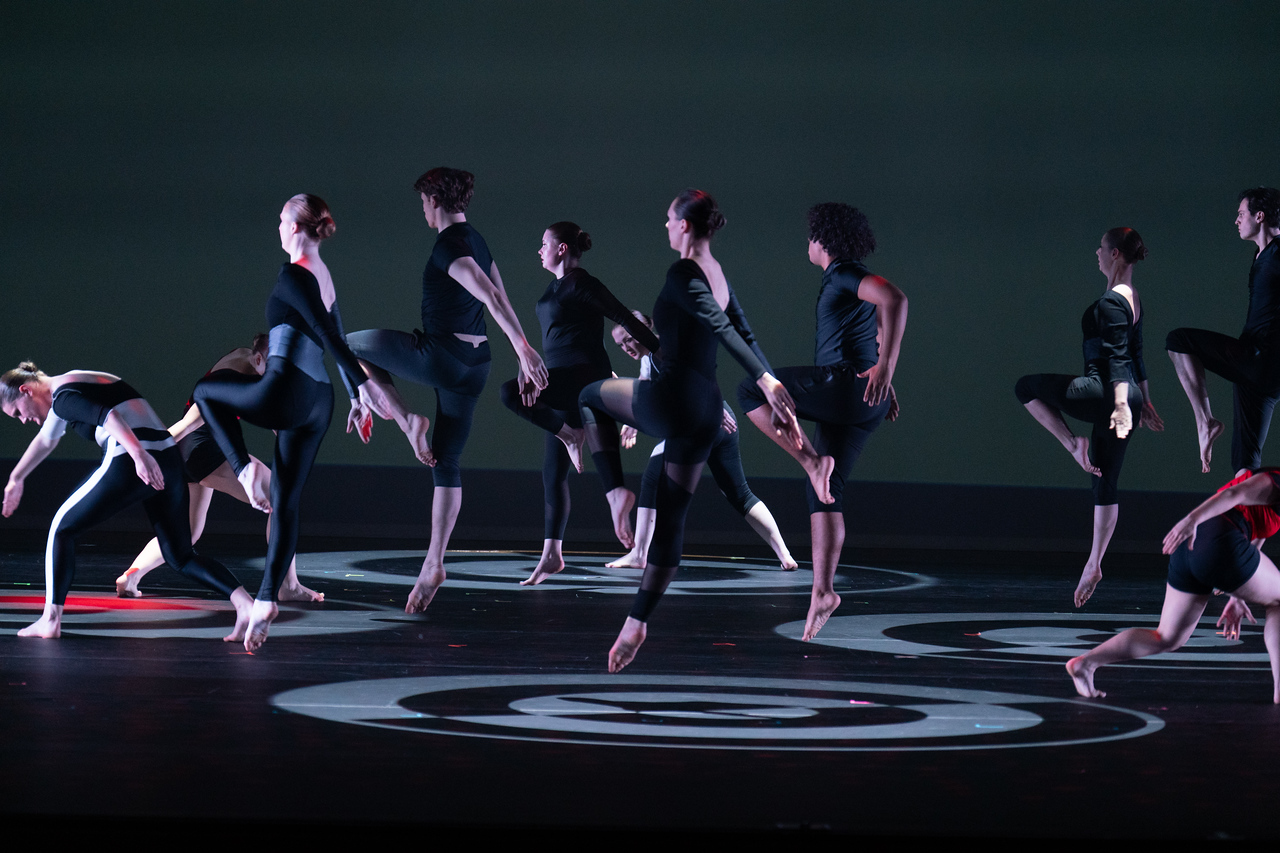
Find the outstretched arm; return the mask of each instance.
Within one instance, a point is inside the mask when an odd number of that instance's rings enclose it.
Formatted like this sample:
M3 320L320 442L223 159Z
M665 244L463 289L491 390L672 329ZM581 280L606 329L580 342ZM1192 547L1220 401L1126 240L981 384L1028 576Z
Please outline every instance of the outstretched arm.
M1162 550L1164 554L1172 554L1183 541L1187 541L1189 550L1194 548L1196 529L1203 521L1218 516L1239 505L1264 505L1272 503L1276 490L1272 477L1265 474L1257 474L1235 485L1220 491L1200 504L1174 526L1165 537Z
M471 256L457 258L448 268L448 274L485 306L508 338L512 345L520 365L520 372L539 389L545 389L548 379L547 370L535 348L528 342L503 286L497 265L493 263L487 275Z
M18 507L22 497L26 478L52 451L56 447L65 431L65 422L51 415L45 422L11 472L4 492L2 508L0 512L6 518L12 516Z
M857 298L876 305L877 339L879 358L876 364L860 375L869 379L863 400L870 405L877 405L890 396L890 388L898 359L908 314L908 300L903 292L885 279L877 275L869 275L862 278L858 287Z

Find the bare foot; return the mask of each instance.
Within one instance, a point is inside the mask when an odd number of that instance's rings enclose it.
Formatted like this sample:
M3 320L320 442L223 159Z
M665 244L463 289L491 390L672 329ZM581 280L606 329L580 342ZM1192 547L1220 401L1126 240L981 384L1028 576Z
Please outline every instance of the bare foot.
M646 638L647 632L646 623L637 620L629 616L608 655L608 668L610 673L618 673L631 662Z
M644 569L646 562L646 557L639 552L638 546L635 546L629 553L618 559L604 564L610 568L621 568Z
M630 550L634 545L634 536L630 518L630 513L636 502L636 496L632 491L624 487L617 487L606 494L614 524L616 535L622 545Z
M436 592L445 580L445 571L442 565L434 565L430 566L424 563L419 576L409 596L405 609L405 613L416 613L423 612L431 602Z
M40 619L17 632L18 637L30 637L48 639L58 639L60 635L60 612L52 612L47 608Z
M116 579L115 584L118 597L127 598L139 598L141 595L138 584L143 575L139 567L131 567L123 574Z
M830 477L834 469L835 461L832 456L820 456L812 466L805 467L810 482L817 495L819 501L825 504L831 504L835 501L830 492Z
M234 594L232 602L236 609L236 620L232 632L222 638L224 642L238 643L243 642L248 632L253 605L253 601L246 593L243 597L238 599Z
M1092 475L1098 476L1102 475L1100 469L1089 460L1088 452L1089 442L1087 438L1082 436L1078 436L1073 439L1073 448L1068 448L1070 453L1083 470Z
M1096 666L1090 665L1085 656L1079 656L1068 661L1065 666L1074 683L1076 690L1084 698L1105 698L1105 692L1097 690L1094 686L1093 679Z
M802 640L809 641L818 633L841 603L841 597L833 592L828 593L815 593L811 598L811 604L802 636Z
M1202 465L1202 473L1209 473L1212 454L1212 445L1223 432L1225 428L1222 422L1213 418L1209 418L1204 431L1197 429L1197 434Z
M250 610L248 626L244 638L244 648L249 652L253 652L260 648L266 641L271 624L278 615L278 607L275 602L254 600Z
M798 567L798 563L786 549L787 548L783 547L774 551L779 560L783 571L795 571Z
M314 591L296 581L291 584L287 582L281 586L277 594L277 601L294 601L316 603L322 603L324 599L324 593Z
M409 413L407 417L408 428L405 433L417 458L424 464L434 468L436 461L429 446L427 434L429 427L429 419L420 415Z
M547 578L562 571L566 567L563 559L548 558L543 557L528 578L519 584L523 586L537 585Z
M266 513L271 513L270 495L265 491L265 484L270 483L270 477L262 463L252 458L248 465L237 475L237 479L245 490L249 502L254 508Z
M1102 578L1102 574L1099 568L1087 565L1083 571L1074 596L1074 604L1078 608L1088 601Z
M582 474L584 469L582 452L586 434L584 429L576 429L571 427L566 423L555 436L565 444L570 460L578 474Z

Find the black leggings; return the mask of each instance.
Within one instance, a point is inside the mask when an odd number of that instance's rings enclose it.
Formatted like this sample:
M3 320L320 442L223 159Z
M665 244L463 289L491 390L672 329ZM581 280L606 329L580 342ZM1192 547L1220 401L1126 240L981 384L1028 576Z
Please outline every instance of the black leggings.
M717 436L707 461L707 465L718 487L733 508L744 517L760 500L752 491L747 481L740 454L738 432L727 432L722 426ZM637 506L656 510L657 487L663 467L664 452L655 452L649 459L641 481L641 489Z
M241 585L234 575L220 563L197 554L192 547L189 519L189 497L180 454L176 447L149 451L160 466L165 485L159 492L138 478L134 461L127 453L112 454L118 446L111 440L101 465L67 498L54 517L46 549L46 597L51 604L64 605L75 574L75 547L78 534L102 522L134 503L142 502L166 562L193 580L228 597Z
M630 616L645 623L679 568L687 510L721 425L723 403L717 384L695 371L666 368L657 380L610 379L588 385L581 395L582 417L589 445L606 491L624 485L616 421L622 421L645 433L666 440L664 459L656 490L655 506L656 510L655 529L644 574Z
M846 480L870 436L884 419L890 406L888 399L873 407L863 400L868 380L857 376L856 365L843 362L836 365L817 367L791 367L779 369L775 375L784 385L796 403L797 416L816 423L813 444L818 455L834 457L835 466L830 478L830 491L835 501L831 504L823 504L806 478L805 486L809 514L841 512ZM766 398L754 381L747 379L739 385L738 396L741 407L748 413L766 404Z
M575 428L581 428L582 424L578 401L581 392L588 384L608 377L611 370L592 365L575 365L567 367L550 368L548 387L542 391L532 407L526 407L521 400L517 380L509 380L500 387L500 397L504 405L514 413L545 431L543 475L544 501L544 539L563 541L570 510L568 478L571 465L567 449L556 435L566 423Z
M1266 440L1274 409L1280 398L1280 360L1265 355L1255 347L1223 334L1192 328L1179 328L1169 333L1166 342L1167 351L1195 356L1205 369L1219 375L1233 383L1233 412L1232 463L1233 470L1261 468L1261 451Z
M304 487L330 421L334 406L332 385L316 381L280 356L271 356L263 377L245 375L207 378L197 385L194 398L220 447L238 476L250 461L238 419L276 432L271 489L271 523L264 577L256 598L273 602L296 552L300 521L300 502Z
M378 329L355 332L345 336L348 345L357 358L390 375L398 376L435 389L437 404L430 445L437 464L432 469L433 484L437 487L462 487L460 460L472 427L475 409L490 371L489 349L486 341L476 348L478 364L466 364L442 345L416 330L412 333Z
M1131 435L1121 440L1109 425L1110 416L1114 409L1114 394L1111 385L1095 375L1078 377L1058 374L1036 374L1022 377L1016 384L1015 394L1023 406L1033 400L1038 400L1063 413L1092 425L1088 457L1102 472L1101 476L1092 475L1092 488L1096 507L1118 504L1118 480ZM1141 388L1135 383L1128 383L1128 401L1134 416L1134 428L1136 430L1144 400Z

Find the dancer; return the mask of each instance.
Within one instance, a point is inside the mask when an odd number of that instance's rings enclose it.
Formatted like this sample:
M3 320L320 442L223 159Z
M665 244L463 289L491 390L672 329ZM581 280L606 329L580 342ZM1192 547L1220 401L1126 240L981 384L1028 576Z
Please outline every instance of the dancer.
M1079 608L1090 598L1102 577L1101 564L1118 519L1118 481L1133 426L1133 409L1140 410L1140 425L1158 432L1165 428L1151 400L1142 353L1142 306L1133 282L1133 265L1149 254L1136 230L1120 227L1106 231L1096 252L1100 271L1107 277L1106 293L1087 309L1082 320L1085 375L1042 374L1023 376L1016 385L1015 395L1037 421L1059 441L1081 467L1093 477L1094 517L1091 551L1074 594L1074 605ZM1091 438L1074 435L1062 414L1093 424Z
M810 516L814 581L802 639L812 640L842 601L833 586L845 538L843 499L845 483L868 438L884 419L895 420L898 413L893 381L907 318L908 300L901 290L866 268L861 261L877 247L865 214L843 203L822 203L808 211L808 259L824 271L818 296L814 367L781 368L777 375L796 401L798 417L816 421L813 443L806 436L800 448L778 439L758 390L744 382L739 389L739 402L749 419L800 462L807 472L814 457L830 461L829 492L819 488L811 472L806 491Z
M344 340L333 279L319 252L321 242L333 234L336 226L323 199L302 193L286 202L280 214L279 237L291 260L283 265L265 308L270 337L268 362L263 376L228 374L207 377L196 386L193 399L254 508L273 514L264 573L244 639L245 649L253 652L265 642L271 623L278 614L277 594L296 552L301 495L333 411L333 391L324 362L324 350L328 348L354 390L348 432L368 423L369 411L390 412L398 408L376 381L367 380ZM247 453L239 419L277 432L270 479L261 463ZM270 498L264 488L270 482Z
M1100 698L1107 695L1094 686L1094 675L1099 666L1176 650L1190 639L1215 589L1232 593L1218 624L1228 639L1238 639L1241 618L1254 620L1245 601L1260 604L1266 608L1264 635L1273 677L1273 703L1280 704L1280 573L1271 559L1261 553L1261 541L1280 532L1280 469L1268 468L1255 473L1245 471L1189 513L1172 528L1163 541L1163 553L1170 555L1166 593L1157 630L1129 628L1065 665L1081 697Z
M507 409L545 430L543 478L544 494L544 544L539 562L523 585L535 585L564 569L562 545L570 507L568 476L570 464L581 474L583 434L578 398L584 386L614 375L602 341L604 317L621 324L655 350L658 339L600 282L580 267L580 256L592 246L589 234L570 221L555 222L544 232L539 255L543 267L556 276L534 308L542 328L543 351L550 381L540 395L529 383L522 388L516 379L502 385L501 398Z
M751 491L743 469L737 432L738 426L731 409L725 402L721 427L714 442L707 464L719 489L731 505L776 554L784 571L793 571L799 566L790 553L769 507ZM628 554L605 565L611 568L644 568L655 525L657 488L663 465L665 442L659 442L652 451L641 481L641 489L638 501L633 548ZM630 335L627 328L615 325L611 336L623 351L640 362L640 380L652 380L656 372L651 355L646 347ZM622 428L620 437L624 448L634 445L635 428L627 426ZM634 312L647 326L652 321L644 315Z
M685 190L669 206L666 225L670 245L682 258L670 268L653 310L654 327L661 342L660 372L656 380L609 379L587 386L580 397L587 441L604 484L618 538L627 549L634 544L629 515L636 496L624 485L616 419L667 442L657 492L657 519L648 560L632 610L609 654L609 670L616 673L631 662L645 638L647 620L679 567L687 509L722 422L722 401L715 374L717 341L753 376L765 394L773 414L775 428L800 440L793 404L784 387L771 374L718 261L711 255L710 240L725 221L711 196L700 190Z
M1236 224L1240 238L1258 246L1249 276L1249 302L1244 328L1239 338L1195 328L1177 328L1167 335L1166 347L1195 416L1202 472L1209 473L1213 444L1225 428L1212 414L1205 376L1205 368L1233 382L1232 466L1238 473L1258 467L1274 409L1280 398L1280 243L1280 190L1259 186L1239 193Z
M499 271L482 236L468 223L465 212L474 193L474 175L463 171L440 166L421 175L413 186L421 197L426 224L439 232L423 274L421 313L423 329L409 333L380 329L352 333L346 339L367 374L385 384L392 399L404 407L392 383L392 375L435 388L437 406L432 446L434 487L429 550L404 610L411 613L424 611L445 579L444 557L462 502L460 459L470 431L476 404L487 380L491 357L483 311L487 307L512 344L519 363L518 385L540 390L547 386L547 371L538 353L527 341L505 291Z
M189 492L191 534L193 544L199 540L204 528L213 492L219 491L246 503L248 498L193 401L189 400L184 417L169 428L183 458L184 472ZM205 376L216 376L224 373L262 376L265 371L268 354L268 335L257 334L251 347L237 348L221 358ZM158 539L153 538L133 560L128 570L115 580L119 597L140 597L139 582L150 572L165 563ZM325 596L302 585L296 576L296 557L291 563L278 595L280 601L322 602ZM261 476L269 476L266 467L259 462L257 470ZM269 481L258 485L264 493L269 492ZM268 516L268 538L271 520Z
M0 376L0 405L6 415L39 425L40 430L11 472L4 493L2 514L10 518L21 501L27 476L55 449L68 428L102 447L104 457L96 470L69 496L55 515L50 529L45 561L46 598L42 618L18 632L18 636L58 639L65 601L74 578L76 536L133 504L142 501L166 561L188 577L229 597L237 612L235 627L224 641L243 641L249 625L253 600L238 580L223 565L193 551L188 523L188 499L180 455L171 436L146 400L116 375L79 370L49 377L28 361Z

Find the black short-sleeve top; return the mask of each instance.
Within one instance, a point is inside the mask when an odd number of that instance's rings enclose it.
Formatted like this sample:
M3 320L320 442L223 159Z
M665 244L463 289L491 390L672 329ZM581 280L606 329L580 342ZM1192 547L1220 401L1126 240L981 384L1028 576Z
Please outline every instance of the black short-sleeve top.
M475 365L491 360L487 341L477 343L475 339L487 335L483 304L448 273L450 266L461 257L472 257L485 275L491 275L493 260L483 237L466 221L448 226L439 233L423 273L421 313L424 335L435 343L444 347L468 365ZM473 338L468 342L457 338L458 333Z
M1275 351L1280 352L1280 239L1273 239L1256 257L1251 267L1249 279L1249 307L1241 339L1263 352Z
M1142 318L1135 321L1128 299L1113 290L1110 290L1086 310L1082 318L1083 350L1086 375L1095 375L1107 382L1139 383L1147 379L1143 357Z
M610 360L603 344L604 318L623 326L636 340L652 352L658 350L658 341L654 334L623 305L603 284L580 267L575 267L551 284L535 305L535 312L541 325L544 362L549 369L587 364L610 370Z
M859 298L858 291L861 280L873 274L860 262L847 259L838 259L830 264L824 272L816 309L815 366L828 366L850 361L860 373L878 363L877 324L876 306Z
M53 437L60 438L68 429L106 450L110 436L104 425L110 413L115 412L131 430L145 449L156 450L174 446L174 442L165 425L147 402L133 387L121 380L107 383L101 383L92 381L63 383L54 391L49 419L55 421L50 427ZM113 456L126 451L117 445Z

